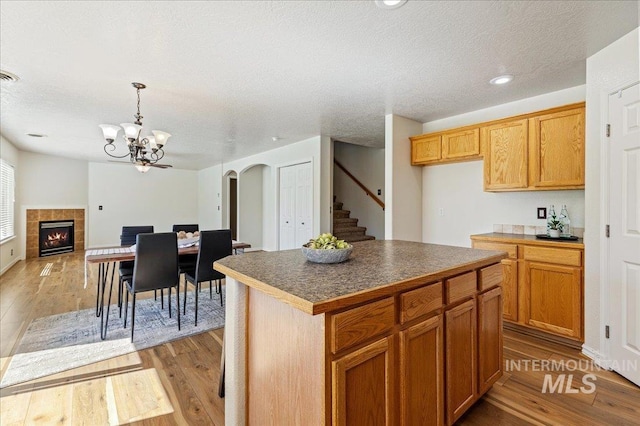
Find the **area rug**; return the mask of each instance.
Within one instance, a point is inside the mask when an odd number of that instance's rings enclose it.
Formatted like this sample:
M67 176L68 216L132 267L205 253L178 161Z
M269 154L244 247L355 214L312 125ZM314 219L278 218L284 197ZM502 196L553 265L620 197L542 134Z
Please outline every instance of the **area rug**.
M25 333L0 383L0 388L17 384L151 347L224 326L225 318L224 308L220 303L220 295L214 293L210 300L208 288L204 288L199 295L198 312L198 325L194 326L195 300L193 291L187 292L187 307L186 315L181 315L181 331L178 330L175 308L175 293L172 293L172 319L168 315L166 291L163 311L159 299L139 299L136 303L136 312L134 341L132 344L130 334L131 306L129 306L129 317L127 329L123 329L123 319L118 317L118 306L112 304L106 340L100 340L100 318L95 317L95 308L34 319ZM180 293L180 301L182 306L184 293Z

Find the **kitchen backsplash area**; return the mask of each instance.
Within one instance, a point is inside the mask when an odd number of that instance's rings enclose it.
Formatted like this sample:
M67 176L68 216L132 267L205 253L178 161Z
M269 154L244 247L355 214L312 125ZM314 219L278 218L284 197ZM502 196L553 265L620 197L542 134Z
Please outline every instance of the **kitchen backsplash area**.
M502 224L493 224L493 232L496 233L519 234L530 235L542 234L546 234L547 230L546 225L539 226L531 225L524 225ZM572 235L583 238L584 232L584 228L572 227L571 230Z

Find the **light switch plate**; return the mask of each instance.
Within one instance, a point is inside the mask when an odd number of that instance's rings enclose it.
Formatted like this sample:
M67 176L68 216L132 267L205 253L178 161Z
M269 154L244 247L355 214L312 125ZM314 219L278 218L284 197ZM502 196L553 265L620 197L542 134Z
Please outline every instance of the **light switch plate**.
M538 207L537 210L537 218L540 219L546 219L547 217L547 211L546 207Z

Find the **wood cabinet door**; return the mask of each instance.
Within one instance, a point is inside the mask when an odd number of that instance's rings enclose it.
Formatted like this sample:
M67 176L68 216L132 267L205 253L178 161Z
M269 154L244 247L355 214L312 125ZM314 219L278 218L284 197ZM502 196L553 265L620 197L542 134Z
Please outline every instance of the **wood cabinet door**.
M524 285L525 295L524 324L564 336L582 339L582 292L582 268L525 261L525 281Z
M503 266L502 299L503 297L503 319L516 322L518 321L518 264L517 260L507 259L503 259L501 262Z
M400 332L400 377L401 425L413 425L418 426L425 425L444 425L443 373L444 369L443 360L443 315L438 315Z
M530 186L548 189L555 187L584 187L585 179L585 107L543 115L529 119L530 160Z
M484 152L484 191L525 188L528 186L528 120L524 119L511 122L497 124L481 128L481 141Z
M442 159L448 159L464 157L480 156L480 145L479 128L474 129L442 134Z
M476 329L477 325L476 301L473 299L445 312L445 328L446 388L447 423L452 424L474 403L477 390L477 375L476 371L477 365Z
M502 289L499 287L492 290L479 294L477 298L478 314L478 394L483 394L502 376L503 360L502 323Z
M442 158L441 155L442 144L440 135L434 135L421 138L412 139L412 164L423 164L432 162L436 162Z
M394 351L393 336L389 336L346 355L332 362L332 399L333 425L337 426L372 425L394 425Z

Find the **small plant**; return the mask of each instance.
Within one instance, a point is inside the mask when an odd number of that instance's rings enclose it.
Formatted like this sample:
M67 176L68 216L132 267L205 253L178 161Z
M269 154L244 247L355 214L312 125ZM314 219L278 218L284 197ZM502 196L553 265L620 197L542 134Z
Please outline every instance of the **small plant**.
M555 215L551 215L548 221L548 225L550 230L557 230L561 232L562 232L563 228L563 224L559 218Z

